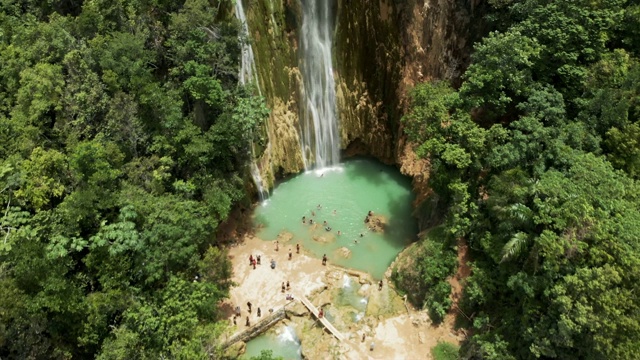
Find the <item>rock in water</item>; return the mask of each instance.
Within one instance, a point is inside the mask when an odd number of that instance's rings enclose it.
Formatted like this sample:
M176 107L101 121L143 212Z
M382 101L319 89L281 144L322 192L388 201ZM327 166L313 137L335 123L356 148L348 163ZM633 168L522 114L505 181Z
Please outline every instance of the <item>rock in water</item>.
M337 248L336 253L337 255L342 257L346 259L349 259L352 255L352 251L345 247L342 247L338 249Z

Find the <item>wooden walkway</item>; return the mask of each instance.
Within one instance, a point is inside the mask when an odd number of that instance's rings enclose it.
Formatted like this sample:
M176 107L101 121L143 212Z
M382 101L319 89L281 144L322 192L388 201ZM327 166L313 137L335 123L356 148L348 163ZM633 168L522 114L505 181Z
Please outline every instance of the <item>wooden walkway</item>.
M316 316L325 327L340 341L344 341L344 336L324 317L319 317L319 312L317 308L303 295L299 295L298 297L303 304L312 312L314 316Z

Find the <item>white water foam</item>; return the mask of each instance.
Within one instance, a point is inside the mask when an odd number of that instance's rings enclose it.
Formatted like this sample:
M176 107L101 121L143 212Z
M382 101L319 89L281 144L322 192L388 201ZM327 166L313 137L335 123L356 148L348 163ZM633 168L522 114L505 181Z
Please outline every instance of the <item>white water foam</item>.
M342 288L350 288L351 286L351 279L347 274L343 274L343 283Z
M291 343L300 344L300 342L295 333L295 329L293 327L289 326L284 326L278 335L278 340L282 342L287 342Z
M344 169L343 167L339 165L334 165L336 166L332 166L315 169L306 171L305 174L314 174L318 177L322 177L326 173L333 172L337 172L341 173L345 170Z

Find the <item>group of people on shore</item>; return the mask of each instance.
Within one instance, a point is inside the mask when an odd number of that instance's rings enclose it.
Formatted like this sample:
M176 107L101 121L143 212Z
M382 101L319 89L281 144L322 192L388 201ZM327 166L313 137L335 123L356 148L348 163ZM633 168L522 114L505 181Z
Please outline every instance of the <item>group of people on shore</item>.
M256 255L256 257L255 257L251 254L249 258L249 265L252 266L254 270L256 269L256 265L260 265L261 263L261 257L260 255Z
M236 306L234 310L234 315L232 319L233 321L233 325L237 325L237 319L241 317L241 311L240 306ZM245 318L245 326L250 327L251 323L249 315L248 314ZM252 312L252 304L249 300L247 303L248 313L251 314ZM262 313L261 309L259 306L257 309L257 318L261 317ZM274 309L268 309L271 313Z
M261 255L259 254L255 256L252 254L250 254L249 259L249 264L255 271L257 265L261 265ZM237 325L237 319L241 317L241 310L239 306L236 306L233 318L232 319L234 325ZM291 289L291 285L288 280L282 283L281 289L282 293ZM245 325L250 328L251 322L248 314L245 318ZM251 314L252 312L252 303L249 301L247 304L248 313ZM271 263L270 267L275 270L276 264L275 259L271 259L270 262ZM293 253L290 247L288 254L288 259L292 260ZM293 296L290 294L286 294L286 299L290 301L293 300ZM296 244L296 254L300 254L300 244ZM260 308L258 306L257 311L257 317L261 317L262 313ZM276 241L275 251L279 251L279 243L280 242ZM270 312L273 312L273 309L269 309Z
M291 286L289 279L285 282L281 282L281 291L284 295L286 291L286 300L291 301L295 298L289 293ZM257 265L261 265L261 254L256 255L250 254L249 259L250 266L256 269ZM245 316L245 325L248 329L252 324L250 316L252 315L252 305L251 301L247 301L247 307L248 315ZM233 318L232 317L233 325L237 325L238 319L241 319L241 311L240 306L236 306ZM365 224L369 223L373 215L373 211L369 211L365 219ZM257 317L256 322L262 315L262 311L260 307L256 307L256 313ZM328 259L326 254L323 254L322 259L322 265L326 266ZM324 318L324 309L321 307L318 314L318 318ZM291 260L293 255L292 248L289 248L288 255L288 259ZM383 282L381 279L378 283L378 291L382 290L383 286ZM296 249L296 254L300 254L300 245L298 242L295 247ZM275 269L276 265L275 260L271 258L271 268ZM276 241L274 250L279 252L279 242ZM331 230L326 221L324 221L324 225ZM303 223L306 223L306 217L302 216ZM373 351L374 344L372 342L370 350ZM274 312L273 308L269 308L269 312ZM312 219L309 219L309 223L313 224ZM365 339L365 335L363 333L363 343ZM315 212L312 211L312 216L315 216ZM318 205L318 209L320 209L321 205ZM341 235L340 231L338 231L338 235ZM360 237L364 236L361 232ZM355 241L357 244L357 239Z

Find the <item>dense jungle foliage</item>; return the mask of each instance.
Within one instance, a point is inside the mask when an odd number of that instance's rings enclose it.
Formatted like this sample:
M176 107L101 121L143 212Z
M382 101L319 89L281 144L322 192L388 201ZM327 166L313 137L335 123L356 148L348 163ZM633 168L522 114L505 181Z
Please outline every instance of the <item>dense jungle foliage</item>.
M253 130L269 115L263 100L238 84L239 25L233 16L232 0L208 1L120 0L64 1L0 0L0 255L0 359L83 358L114 359L206 358L217 353L217 340L223 325L218 323L217 302L228 293L231 268L215 234L218 224L228 216L231 206L246 196L243 182Z
M408 135L419 144L418 152L431 160L430 183L446 213L443 226L450 245L463 238L469 246L472 273L465 281L464 294L457 311L470 327L469 339L460 351L462 359L634 359L640 354L640 132L640 0L488 0L493 8L487 18L495 29L475 45L472 61L458 90L443 82L419 85L413 92L411 109L404 119ZM441 281L430 267L422 277L433 288ZM424 305L432 310L433 305L427 293Z

